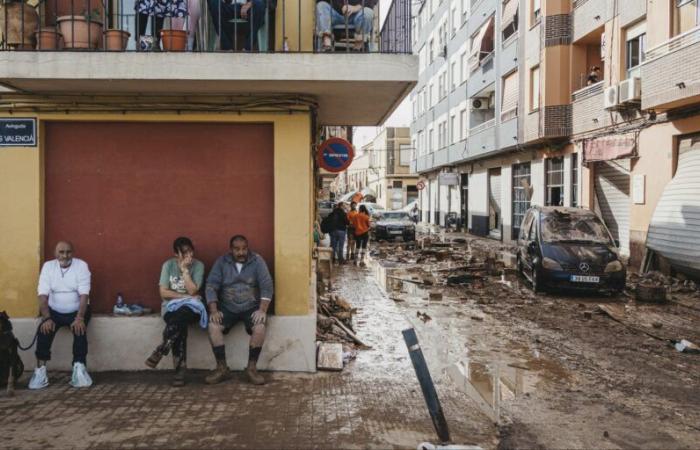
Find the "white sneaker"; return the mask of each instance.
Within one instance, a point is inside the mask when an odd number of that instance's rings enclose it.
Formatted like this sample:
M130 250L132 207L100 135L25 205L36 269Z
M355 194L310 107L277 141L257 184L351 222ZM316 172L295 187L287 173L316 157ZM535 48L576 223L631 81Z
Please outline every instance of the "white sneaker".
M73 366L73 370L70 385L76 388L89 387L92 385L92 380L88 373L86 368L84 364L79 362L75 362Z
M29 382L28 388L33 390L42 389L48 386L49 384L47 373L46 366L42 366L35 369L33 374Z

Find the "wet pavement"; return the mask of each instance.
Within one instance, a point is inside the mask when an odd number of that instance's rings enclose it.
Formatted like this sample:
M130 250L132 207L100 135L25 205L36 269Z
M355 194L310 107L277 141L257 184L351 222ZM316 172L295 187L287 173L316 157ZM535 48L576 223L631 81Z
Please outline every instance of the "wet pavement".
M355 331L373 348L360 351L355 359L341 372L321 372L314 374L266 373L270 383L262 387L249 385L237 374L235 379L216 386L204 385L204 372L192 373L185 388L170 387L170 372L94 373L95 386L78 392L68 386L69 374L50 373L52 385L41 391L18 390L14 398L0 397L0 448L233 448L292 449L415 448L419 442L435 441L435 433L401 335L409 323L377 284L369 270L343 266L336 272L334 288L358 310L355 320ZM479 409L477 404L440 373L436 372L437 388L455 442L493 448L497 446L498 429ZM27 373L21 385L26 386Z
M469 271L456 285L448 285L443 267L464 265L449 259L460 251L458 259L478 268L496 244L475 242L466 244L468 250L453 248L444 259L441 248L431 248L426 252L414 251L397 244L381 244L375 253L387 276L388 295L415 327L433 372L440 373L476 404L481 412L499 425L499 448L697 448L700 441L700 355L679 353L665 339L685 338L695 342L700 341L700 295L672 296L672 301L664 305L637 304L627 296L573 295L562 292L534 295L525 280L509 269ZM620 322L600 312L600 305L619 316Z

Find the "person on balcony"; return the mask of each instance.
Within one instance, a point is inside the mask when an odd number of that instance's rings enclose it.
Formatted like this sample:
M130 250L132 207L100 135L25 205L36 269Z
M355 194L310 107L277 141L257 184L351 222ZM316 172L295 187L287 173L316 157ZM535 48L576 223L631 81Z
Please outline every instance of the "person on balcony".
M265 383L264 377L257 372L257 364L265 338L267 311L271 303L273 294L273 281L266 264L261 256L250 251L247 238L241 235L234 235L229 242L230 252L218 258L207 278L205 293L209 311L209 336L217 367L205 380L207 384L216 384L230 377L230 373L226 361L224 336L239 321L243 322L247 333L251 336L249 343L248 363L245 373L251 384L260 385Z
M168 259L162 266L159 284L159 291L162 301L162 314L166 325L163 331L163 340L146 361L148 367L155 368L163 357L172 349L175 376L173 382L173 386L181 386L185 385L186 359L186 348L189 325L199 322L200 326L206 329L207 325L207 312L199 292L203 282L205 268L202 262L194 259L194 245L188 237L178 237L173 243L174 257Z
M325 1L319 1L316 5L316 30L317 34L321 39L322 51L328 51L332 50L332 28L337 25L348 25L354 28L354 40L353 49L357 51L363 50L365 45L365 37L371 34L373 27L373 23L374 13L373 9L376 4L377 0L329 0ZM345 29L341 32L345 33Z
M145 50L160 49L160 36L164 23L165 17L176 18L185 18L188 14L188 0L136 0L135 5L137 28L136 42L138 50ZM149 17L152 19L151 28L153 39L151 48L151 44L146 42L145 38L147 30L147 26Z
M243 47L244 51L249 52L253 51L254 46L257 42L257 36L258 32L264 23L266 6L264 0L207 0L214 27L220 41L220 50L239 50L234 45L237 31L241 30L245 35Z
M29 389L42 389L49 385L46 364L51 358L51 348L56 333L61 326L68 326L73 334L73 371L70 384L74 387L88 387L93 384L86 368L86 361L88 350L87 327L90 317L88 305L91 286L91 274L85 261L73 257L74 247L69 241L60 241L55 247L55 259L43 263L38 284L38 298L42 321L37 334L37 346L36 350L37 366L29 383Z

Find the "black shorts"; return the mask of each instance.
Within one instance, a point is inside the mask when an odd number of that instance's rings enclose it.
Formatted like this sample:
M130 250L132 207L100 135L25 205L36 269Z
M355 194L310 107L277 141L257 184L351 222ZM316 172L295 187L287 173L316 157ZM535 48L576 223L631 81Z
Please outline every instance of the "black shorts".
M354 237L356 244L357 249L366 249L368 245L369 236L369 232L364 233L364 234L357 236Z
M223 307L220 308L223 315L223 319L222 324L224 328L224 334L227 334L239 321L243 321L246 332L251 336L253 327L252 314L259 309L257 307L241 312L234 313Z

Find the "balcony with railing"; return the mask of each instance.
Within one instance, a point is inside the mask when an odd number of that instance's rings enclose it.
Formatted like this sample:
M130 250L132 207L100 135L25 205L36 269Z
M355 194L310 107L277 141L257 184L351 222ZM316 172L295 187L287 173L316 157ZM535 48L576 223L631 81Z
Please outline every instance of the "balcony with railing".
M670 109L700 102L700 25L684 33L678 35L646 51L646 61L641 65L642 94L642 109L656 108L665 109Z
M303 0L87 0L6 0L0 7L0 83L16 93L51 95L87 94L102 95L202 95L256 96L273 94L310 96L318 105L320 124L375 125L381 123L417 82L417 58L411 54L410 0L393 0L381 28L378 0L359 0L351 13L338 20L329 3ZM362 101L363 108L353 108Z
M604 108L604 81L600 81L575 91L572 95L572 133L577 134L586 132L610 125L609 113Z

